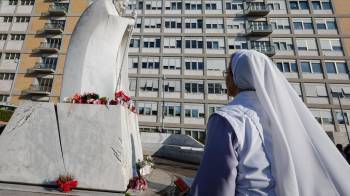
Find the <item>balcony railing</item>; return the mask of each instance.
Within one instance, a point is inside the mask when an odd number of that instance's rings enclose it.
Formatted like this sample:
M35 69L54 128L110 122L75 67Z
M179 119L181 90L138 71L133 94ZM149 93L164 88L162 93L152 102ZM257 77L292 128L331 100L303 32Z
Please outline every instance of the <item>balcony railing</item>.
M262 53L268 56L270 56L270 57L275 55L276 54L274 46L270 45L265 45L267 46L261 45L260 46L254 45L256 46L252 45L251 48L252 49L257 50L257 51Z
M35 85L31 85L26 91L25 89L25 93L28 94L44 95L49 95L51 92L52 87L50 86L45 86Z
M247 4L247 8L244 11L245 15L250 16L266 16L270 11L269 7L264 4L266 3L258 2L251 2Z
M58 24L52 23L46 23L43 30L44 32L49 33L59 34L63 33L64 29L64 25L63 24L59 24L58 22Z
M266 23L267 24L251 24L247 29L247 34L251 36L265 36L271 34L273 32L272 27L270 24Z
M45 42L41 42L39 48L37 50L40 52L55 53L57 53L59 51L60 45L60 44L49 43Z
M62 16L66 15L68 10L67 7L58 5L50 5L48 11L50 15L58 16Z
M30 72L35 73L53 73L55 72L55 68L54 66L50 64L40 63L36 63L34 67L30 70Z

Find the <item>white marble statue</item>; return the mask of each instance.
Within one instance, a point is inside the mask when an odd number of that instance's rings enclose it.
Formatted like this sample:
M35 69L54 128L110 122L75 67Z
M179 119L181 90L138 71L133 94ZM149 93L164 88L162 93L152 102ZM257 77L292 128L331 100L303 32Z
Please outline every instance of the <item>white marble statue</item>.
M128 46L134 24L134 18L121 17L127 7L128 0L95 0L84 12L76 26L72 36L68 50L64 69L63 82L61 93L61 102L65 97L69 97L77 93L92 92L97 93L101 96L105 96L113 99L115 90L122 90L127 93L128 91Z

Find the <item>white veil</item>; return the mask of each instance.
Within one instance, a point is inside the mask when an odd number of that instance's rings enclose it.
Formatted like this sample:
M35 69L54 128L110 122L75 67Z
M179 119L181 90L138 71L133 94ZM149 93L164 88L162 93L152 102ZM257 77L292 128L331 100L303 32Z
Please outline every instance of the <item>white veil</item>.
M259 52L247 50L242 50L235 53L232 60L232 65L233 79L236 85L241 89L255 88L258 98L270 120L269 125L269 130L264 132L272 145L268 147L272 153L271 163L272 173L276 182L275 190L277 195L286 196L307 196L318 195L330 196L337 195L346 196L350 195L350 167L322 128L285 78L269 58Z

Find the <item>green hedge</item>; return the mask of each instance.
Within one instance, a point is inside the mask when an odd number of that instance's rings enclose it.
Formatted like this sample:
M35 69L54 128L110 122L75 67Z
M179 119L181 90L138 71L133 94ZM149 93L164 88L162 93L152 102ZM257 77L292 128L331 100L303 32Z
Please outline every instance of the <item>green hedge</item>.
M8 110L0 110L0 121L3 121L8 122L13 114L15 112Z

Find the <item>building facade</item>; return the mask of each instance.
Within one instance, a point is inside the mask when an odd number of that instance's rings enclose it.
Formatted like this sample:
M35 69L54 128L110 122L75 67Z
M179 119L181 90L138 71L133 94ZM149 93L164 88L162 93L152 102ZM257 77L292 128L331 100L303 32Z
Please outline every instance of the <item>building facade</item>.
M134 10L138 15L129 51L129 63L130 91L138 107L141 131L157 131L189 135L201 141L205 139L205 126L211 113L229 101L223 75L232 53L239 49L255 49L271 57L332 139L337 143L349 143L346 129L349 124L347 117L350 112L350 86L349 73L350 39L350 1L340 0L257 0L253 1L243 0L130 0L127 15L131 15ZM70 36L79 17L88 4L87 0L54 1L40 0L2 0L0 7L0 101L18 104L23 100L46 101L58 101L65 57ZM344 110L343 116L340 108Z

